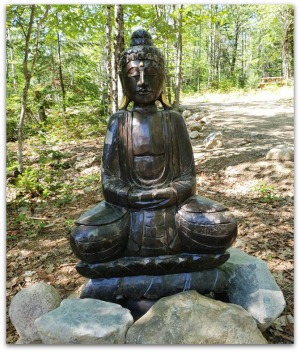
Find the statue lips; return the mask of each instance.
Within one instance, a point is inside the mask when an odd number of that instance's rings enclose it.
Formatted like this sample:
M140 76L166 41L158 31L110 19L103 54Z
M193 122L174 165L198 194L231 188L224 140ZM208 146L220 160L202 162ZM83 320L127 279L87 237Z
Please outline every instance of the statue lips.
M137 93L140 95L147 95L151 93L153 93L153 91L151 90L147 90L143 89L141 90L137 90Z

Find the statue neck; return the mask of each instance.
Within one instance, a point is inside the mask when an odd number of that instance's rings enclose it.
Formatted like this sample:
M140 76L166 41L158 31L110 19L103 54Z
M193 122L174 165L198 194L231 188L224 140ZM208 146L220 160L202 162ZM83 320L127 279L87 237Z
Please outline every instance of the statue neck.
M155 103L151 103L153 104L145 105L140 105L134 104L133 109L133 111L139 112L145 114L150 114L158 111L157 106L156 107Z

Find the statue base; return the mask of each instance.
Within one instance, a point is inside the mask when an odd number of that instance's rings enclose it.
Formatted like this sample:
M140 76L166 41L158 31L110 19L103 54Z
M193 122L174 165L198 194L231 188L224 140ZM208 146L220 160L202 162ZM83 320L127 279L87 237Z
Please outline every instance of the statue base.
M121 304L122 300L130 299L135 300L147 299L150 300L155 300L184 291L191 290L195 290L200 293L217 292L222 292L227 288L228 282L225 273L217 269L211 269L198 272L170 274L166 275L150 275L130 276L118 278L112 278L106 279L104 278L90 279L82 291L80 298L92 298Z
M282 293L266 264L260 259L251 256L236 248L229 248L230 259L224 264L216 268L195 272L191 272L161 275L144 275L109 278L102 278L90 279L81 292L81 298L92 298L120 304L131 310L136 317L146 312L155 301L163 297L170 296L183 291L194 290L201 294L205 294L212 293L215 298L227 302L242 306L256 321L260 330L264 330L269 327L276 318L281 314L285 307L285 301Z
M151 275L164 275L199 271L211 269L220 266L228 260L230 256L228 252L217 254L193 254L185 253L170 255L166 255L151 257L124 257L112 261L93 264L86 263L81 261L76 265L76 269L81 276L93 279L106 279L130 276Z

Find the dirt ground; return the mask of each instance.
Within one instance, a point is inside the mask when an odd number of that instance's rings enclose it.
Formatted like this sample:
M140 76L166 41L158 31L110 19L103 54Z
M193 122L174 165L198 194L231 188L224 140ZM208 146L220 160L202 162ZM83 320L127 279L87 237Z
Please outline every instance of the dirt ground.
M265 160L266 154L273 147L284 144L293 147L294 127L293 97L291 90L283 90L273 92L263 91L246 95L214 95L182 99L182 108L200 112L205 118L206 122L198 138L192 140L197 172L198 193L227 205L236 217L239 224L238 239L233 246L265 261L282 291L286 300L286 307L283 313L264 334L270 344L290 344L294 342L294 180L294 162L288 161ZM94 186L76 190L74 199L66 204L58 205L50 200L45 208L36 204L29 209L21 210L13 206L12 190L8 186L7 219L7 308L15 294L22 289L43 280L58 289L62 298L66 298L71 294L79 291L86 280L76 272L74 267L77 261L68 244L68 236L74 219L83 211L102 200L101 185L97 181ZM64 178L67 183L87 173L100 173L100 160L103 138L78 141L74 143L61 143L56 147L62 152L68 150L70 160L76 161L65 172ZM19 215L20 211L28 212L26 216L36 219L44 219L46 225L36 234L25 234L21 226L12 221ZM223 146L215 149L205 149L203 141L208 134L214 131L221 131L223 135ZM13 344L18 340L18 336L7 315L7 344Z

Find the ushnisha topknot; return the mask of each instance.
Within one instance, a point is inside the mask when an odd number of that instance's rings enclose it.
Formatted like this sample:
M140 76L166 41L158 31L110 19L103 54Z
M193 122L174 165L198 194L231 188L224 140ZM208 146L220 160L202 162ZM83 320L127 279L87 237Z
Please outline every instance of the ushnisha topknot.
M152 38L150 34L146 30L142 29L138 29L132 33L130 44L131 48L133 46L142 45L153 46Z
M138 29L132 33L130 44L130 47L121 54L119 66L120 66L120 72L128 62L136 60L150 60L156 62L159 67L164 71L165 67L164 59L163 55L159 49L153 45L152 38L150 34L146 30L142 29Z

